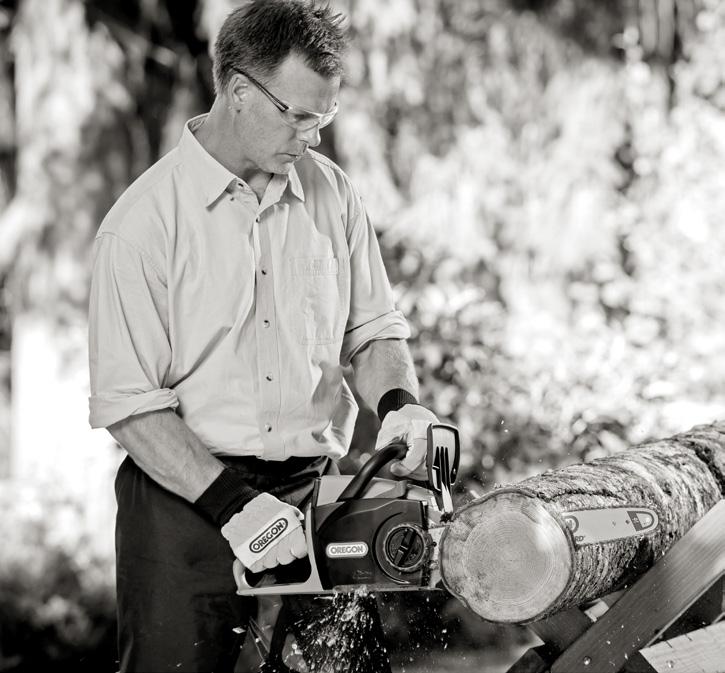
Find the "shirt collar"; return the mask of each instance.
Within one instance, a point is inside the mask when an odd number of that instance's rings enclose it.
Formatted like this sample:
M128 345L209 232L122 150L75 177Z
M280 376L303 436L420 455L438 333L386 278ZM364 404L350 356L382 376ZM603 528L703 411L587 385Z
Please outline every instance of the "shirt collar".
M221 194L225 192L231 183L240 179L221 164L206 151L196 138L193 132L198 129L206 118L206 113L188 120L185 124L179 144L179 149L186 168L192 172L195 182L201 186L207 207L217 200ZM294 165L290 169L288 176L274 175L272 180L282 180L285 185L281 185L280 195L288 185L293 195L304 202L305 194L298 174Z
M192 132L200 127L207 115L203 114L193 118L185 123L181 139L179 143L179 149L186 169L192 173L195 183L199 185L202 191L207 207L217 200L222 193L226 190L230 183L238 179L235 175L216 160L204 149Z
M305 201L305 196L301 181L298 174L295 166L293 165L288 175L288 183L291 193L303 202Z

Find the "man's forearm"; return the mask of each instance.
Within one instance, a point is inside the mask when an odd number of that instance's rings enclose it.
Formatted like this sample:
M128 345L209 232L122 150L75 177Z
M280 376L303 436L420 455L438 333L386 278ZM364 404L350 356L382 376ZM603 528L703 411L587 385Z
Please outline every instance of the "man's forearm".
M399 339L374 340L365 348L353 357L352 362L357 390L364 401L372 410L377 410L380 399L386 392L396 389L406 390L417 399L419 394L418 383L412 359L406 341Z
M131 416L108 427L110 433L129 454L134 461L142 470L163 487L191 502L195 502L223 470L224 464L212 455L201 441L179 416L169 409Z

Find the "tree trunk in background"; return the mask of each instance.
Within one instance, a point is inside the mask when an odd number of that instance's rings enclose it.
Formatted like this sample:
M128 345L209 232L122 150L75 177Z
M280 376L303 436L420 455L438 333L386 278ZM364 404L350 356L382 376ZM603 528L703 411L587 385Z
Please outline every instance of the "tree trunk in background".
M10 61L9 29L3 26L4 21L10 22L9 17L0 9L0 213L4 210L12 195L15 179L14 174L15 136L13 102L13 89L9 69L7 65Z
M441 541L441 571L447 587L472 610L489 621L522 623L533 622L623 587L650 567L725 494L725 421L709 426L699 426L686 433L621 452L613 456L548 472L493 492L457 510ZM651 532L608 542L578 543L563 517L570 511L613 507L650 508L658 512L659 526Z
M11 476L30 484L50 484L95 506L87 508L89 530L105 527L103 538L95 536L103 547L112 545L112 527L107 527L114 505L110 479L120 456L106 431L91 431L87 423L88 412L87 333L85 313L87 304L91 243L100 221L115 197L130 180L132 147L131 132L133 102L124 85L125 55L100 23L89 27L82 0L26 0L19 5L12 33L15 68L17 155L17 187L15 196L0 221L0 268L6 269L14 322L12 338L12 443Z
M15 135L13 101L14 96L9 67L10 61L9 29L11 17L10 11L0 9L0 213L4 212L12 196L15 182ZM10 468L10 406L9 395L10 358L8 338L10 329L5 294L6 290L5 285L7 273L0 271L0 479L8 477Z

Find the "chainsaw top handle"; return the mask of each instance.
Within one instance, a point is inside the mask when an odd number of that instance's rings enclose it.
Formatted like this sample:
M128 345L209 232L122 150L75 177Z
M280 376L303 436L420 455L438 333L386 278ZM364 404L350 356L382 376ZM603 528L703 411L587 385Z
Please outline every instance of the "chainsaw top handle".
M375 452L371 458L367 461L338 497L337 502L359 498L365 491L372 478L387 464L396 459L400 460L405 457L408 449L408 444L401 442L394 442Z

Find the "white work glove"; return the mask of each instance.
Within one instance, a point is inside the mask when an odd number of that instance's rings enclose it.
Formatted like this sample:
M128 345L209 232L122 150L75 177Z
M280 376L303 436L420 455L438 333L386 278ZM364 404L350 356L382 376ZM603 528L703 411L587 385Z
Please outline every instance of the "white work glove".
M294 559L306 556L308 552L303 528L300 522L304 518L299 509L281 501L269 493L260 493L245 506L242 511L234 515L221 529L223 535L229 542L235 555L244 567L253 573L291 563Z
M425 464L427 449L427 430L430 424L439 422L437 417L429 410L419 405L413 404L406 404L400 410L387 412L383 420L377 437L375 449L378 450L395 441L401 441L407 443L408 447L407 453L403 459L393 461L390 466L391 473L400 477L409 477L421 481L427 479L427 469Z

